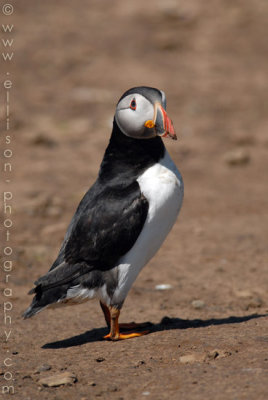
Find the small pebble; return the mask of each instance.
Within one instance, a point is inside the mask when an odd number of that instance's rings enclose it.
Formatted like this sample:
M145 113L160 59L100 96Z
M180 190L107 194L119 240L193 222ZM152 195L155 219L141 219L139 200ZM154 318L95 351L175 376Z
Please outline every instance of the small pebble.
M160 284L155 286L155 290L168 290L172 288L172 285L168 284Z
M25 375L21 378L24 379L32 379L32 376L28 374L29 375Z
M204 361L207 362L212 361L216 359L219 359L231 356L233 354L230 351L226 350L221 350L215 349L208 352L207 353L204 357Z
M216 350L209 352L206 357L206 361L214 360L215 359L219 356L219 352Z
M204 355L202 354L197 353L193 354L186 355L179 357L179 359L180 362L185 364L188 363L200 362L204 360Z
M37 372L41 372L51 370L51 366L47 364L44 364L42 365L37 368Z
M248 164L250 160L250 156L248 151L246 149L242 148L238 148L225 153L224 157L224 161L231 166L242 165Z
M135 366L135 368L137 368L141 366L142 365L146 364L147 363L143 360L140 360L140 362L139 360Z
M74 374L67 371L62 373L57 374L47 377L42 378L37 382L40 384L47 387L55 387L63 385L71 385L77 381L77 377Z
M193 307L193 308L198 309L202 309L206 306L205 305L204 301L200 300L195 300L191 303Z
M106 358L100 357L95 360L98 362L102 362L106 360L104 359Z

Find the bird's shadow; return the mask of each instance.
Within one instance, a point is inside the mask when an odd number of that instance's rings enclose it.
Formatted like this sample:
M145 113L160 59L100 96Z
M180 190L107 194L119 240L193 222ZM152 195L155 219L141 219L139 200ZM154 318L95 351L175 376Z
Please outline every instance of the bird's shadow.
M158 324L153 324L149 322L146 324L149 329L149 334L166 330L181 329L196 328L209 327L207 326L217 325L236 324L263 317L268 316L268 314L253 314L239 317L237 316L231 316L226 318L222 318L216 319L216 318L205 320L197 319L191 320L185 319L164 317ZM108 328L96 328L98 329L93 329L82 334L65 339L54 342L48 343L42 346L43 349L54 349L67 348L71 347L78 346L88 343L103 340L103 336L108 333Z

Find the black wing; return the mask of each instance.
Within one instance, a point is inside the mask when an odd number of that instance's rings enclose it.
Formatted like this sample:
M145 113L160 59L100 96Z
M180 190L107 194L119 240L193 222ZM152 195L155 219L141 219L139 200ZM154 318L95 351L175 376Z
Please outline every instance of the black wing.
M75 215L63 248L61 250L61 258L70 265L86 262L93 269L99 269L104 270L112 268L121 256L127 253L132 247L136 241L142 229L146 219L148 211L148 201L142 194L138 182L134 181L131 185L123 187L119 185L115 187L107 187L101 190L95 190L83 199Z
M24 318L28 318L40 311L46 306L65 298L68 287L77 284L81 278L91 272L98 275L92 277L91 287L99 278L98 272L113 268L119 259L130 250L136 241L144 225L148 211L148 202L141 192L138 184L135 180L131 185L124 187L108 187L100 190L100 186L95 184L83 198L70 224L58 257L47 274L35 281L36 287L29 292L36 294L30 306L24 313Z

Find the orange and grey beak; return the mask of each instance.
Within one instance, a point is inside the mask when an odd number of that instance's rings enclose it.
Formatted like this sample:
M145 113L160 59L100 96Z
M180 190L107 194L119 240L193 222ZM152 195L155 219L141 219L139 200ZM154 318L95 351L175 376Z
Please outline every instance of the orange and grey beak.
M154 120L149 120L145 122L145 126L148 128L154 128L155 131L157 135L164 137L169 137L174 140L177 140L177 136L176 136L173 124L171 120L168 116L166 112L160 103L156 102L158 103L155 103L155 107Z

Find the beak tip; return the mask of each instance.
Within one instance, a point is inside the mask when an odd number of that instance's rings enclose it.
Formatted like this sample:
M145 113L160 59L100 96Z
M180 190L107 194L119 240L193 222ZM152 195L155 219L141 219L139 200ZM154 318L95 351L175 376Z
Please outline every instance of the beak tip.
M174 140L177 140L177 136L176 136L173 124L171 120L168 116L165 110L161 104L157 103L156 102L155 108L156 112L155 113L154 123L156 128L156 133L160 136L164 137L168 137ZM151 121L147 121L146 124L150 122L153 122Z

